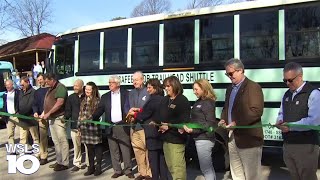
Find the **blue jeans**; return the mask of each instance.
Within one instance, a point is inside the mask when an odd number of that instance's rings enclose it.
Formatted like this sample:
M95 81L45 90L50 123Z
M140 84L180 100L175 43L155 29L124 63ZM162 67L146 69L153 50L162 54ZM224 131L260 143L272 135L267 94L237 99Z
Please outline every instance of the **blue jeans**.
M200 167L201 170L206 180L216 180L216 176L212 161L212 150L214 146L214 142L213 142L209 140L195 140L195 143L197 151Z

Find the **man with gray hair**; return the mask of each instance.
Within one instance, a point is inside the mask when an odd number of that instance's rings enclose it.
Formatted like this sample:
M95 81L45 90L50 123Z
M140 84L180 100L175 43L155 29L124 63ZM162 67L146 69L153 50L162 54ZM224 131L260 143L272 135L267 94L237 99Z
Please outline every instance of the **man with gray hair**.
M135 180L151 179L152 173L151 175L151 170L149 164L148 155L148 151L146 147L146 139L144 130L142 126L138 123L131 128L130 138L131 136L131 143L134 151L137 164L138 168L139 176ZM149 98L149 92L148 94L147 89L144 85L144 77L142 71L138 71L133 74L133 83L134 89L130 91L129 96L130 112L142 108Z
M110 152L112 164L114 170L114 174L110 178L117 178L123 175L123 171L126 176L131 179L135 177L132 173L131 153L130 132L130 128L122 125L126 124L125 119L126 115L129 110L128 91L120 88L120 82L121 80L119 76L111 76L109 79L109 87L110 91L102 96L100 101L98 107L92 116L93 120L98 121L101 115L105 112L105 120L110 123L114 124L108 131L108 141ZM121 155L124 163L124 168L122 171L121 162Z
M5 81L5 85L6 91L3 95L3 107L1 111L4 112L11 114L16 114L18 111L19 91L18 89L14 89L14 85L13 81L9 79ZM19 121L17 117L10 116L10 117L5 116L1 117L6 121L7 131L8 144L14 145L14 137L16 125L17 123L18 125ZM14 154L17 152L11 152Z
M263 93L260 85L247 78L244 74L244 64L238 59L231 59L226 62L225 67L226 72L225 75L231 80L232 84L227 89L225 99L225 104L221 116L220 126L225 126L229 131L229 138L228 147L230 159L230 167L232 178L234 180L255 180L260 179L263 138L263 132L262 128L246 129L233 129L232 127L237 125L241 126L256 125L261 125L261 117L263 113L264 104Z
M289 88L283 96L277 120L277 127L282 131L283 143L283 158L293 180L317 180L317 176L316 174L318 166L319 146L319 135L318 131L303 128L293 127L288 128L287 123L302 125L307 125L320 126L320 90L303 80L303 71L301 65L295 62L291 62L286 64L283 70L283 81Z

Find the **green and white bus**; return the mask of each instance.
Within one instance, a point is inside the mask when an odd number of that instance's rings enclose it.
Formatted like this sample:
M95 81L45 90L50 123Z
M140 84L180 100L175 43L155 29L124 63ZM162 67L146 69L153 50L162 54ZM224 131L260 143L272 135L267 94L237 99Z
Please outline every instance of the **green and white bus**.
M119 75L122 80L121 86L132 90L132 73L138 70L144 72L145 79L154 78L163 79L171 75L177 76L183 84L184 93L192 104L196 99L192 91L192 84L196 79L205 78L211 82L218 96L216 117L220 117L221 110L224 103L226 87L230 84L229 78L225 76L224 63L231 58L240 58L245 66L245 76L257 82L262 86L265 100L265 107L262 119L264 123L275 123L282 96L287 89L286 85L282 81L282 69L287 62L296 61L304 67L304 78L319 87L320 83L319 73L320 69L320 2L316 0L261 0L197 9L186 10L174 13L153 15L106 22L75 28L58 35L57 40L53 47L54 51L52 61L54 72L60 77L60 81L68 87L71 92L74 81L79 78L86 82L93 81L98 85L102 94L108 91L108 76L113 75ZM264 128L265 147L281 147L282 140L281 133L276 129Z

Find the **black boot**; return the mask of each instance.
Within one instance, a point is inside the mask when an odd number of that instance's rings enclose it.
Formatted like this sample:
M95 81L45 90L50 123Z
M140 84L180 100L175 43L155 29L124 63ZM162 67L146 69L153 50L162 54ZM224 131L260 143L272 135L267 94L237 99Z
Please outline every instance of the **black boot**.
M97 164L95 167L94 176L100 176L98 175L102 174L101 168L101 164Z
M85 175L83 176L88 176L94 174L95 170L94 166L89 166L87 172L83 174Z

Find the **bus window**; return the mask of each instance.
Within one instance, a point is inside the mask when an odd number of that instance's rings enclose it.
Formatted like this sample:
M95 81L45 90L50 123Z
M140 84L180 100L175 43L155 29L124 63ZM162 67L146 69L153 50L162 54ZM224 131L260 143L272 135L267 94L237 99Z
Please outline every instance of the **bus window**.
M220 62L218 61L229 59L234 57L234 19L232 15L227 16L206 16L200 18L200 63L209 63Z
M268 10L263 12L259 11L248 11L240 14L240 55L241 59L245 61L250 60L278 60L278 16L278 10L271 10L273 11Z
M158 65L159 55L159 24L149 24L147 25L139 25L132 28L132 63L133 67L150 66Z
M93 70L99 70L100 54L100 32L92 32L90 33L80 34L79 39L79 71L83 72L87 72Z
M65 77L69 77L74 75L74 41L73 43L61 44L57 44L55 49L56 53L55 61L55 72L60 78Z
M126 28L116 28L114 29L106 30L104 34L104 69L112 68L116 67L121 68L126 68L127 66L127 49L128 29Z
M320 9L319 5L311 7L307 7L289 8L285 10L285 14L286 42L286 59L309 58L315 58L320 56Z
M187 19L177 19L166 21L164 24L164 65L180 65L193 64L194 62L194 18L189 18Z

